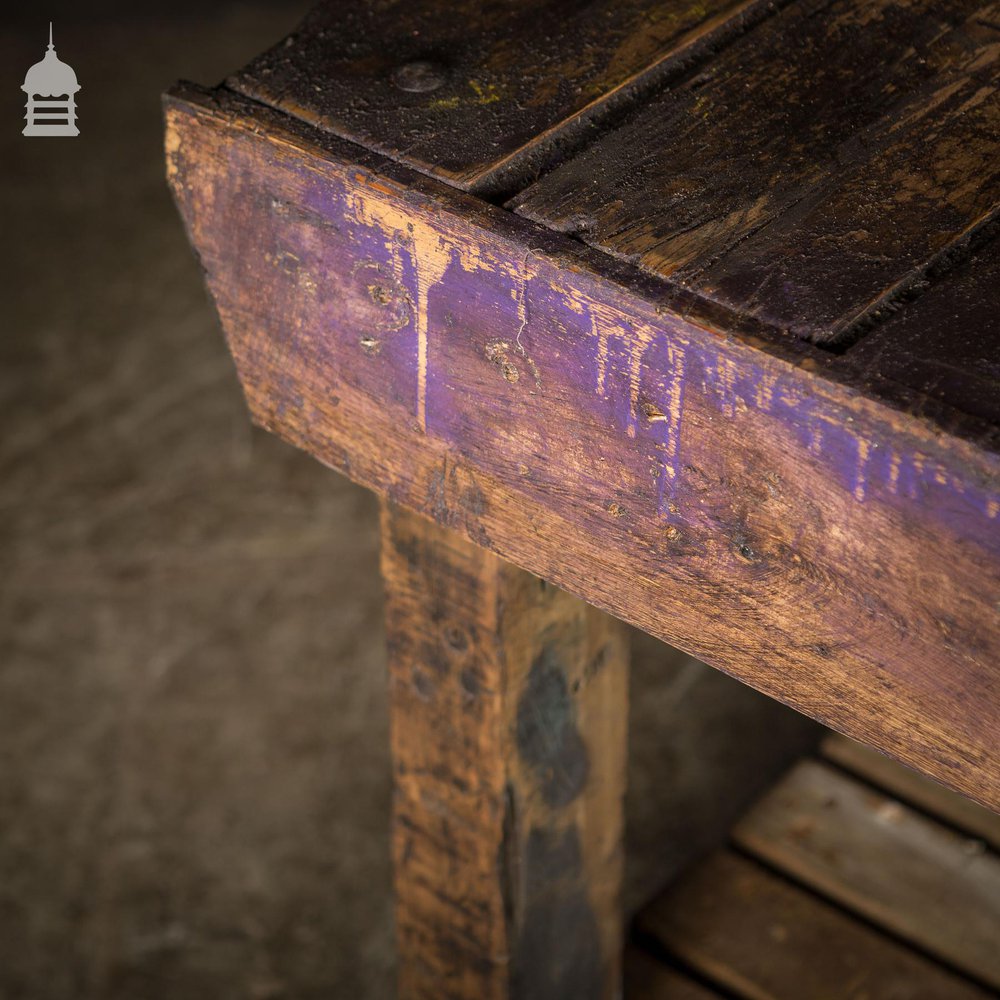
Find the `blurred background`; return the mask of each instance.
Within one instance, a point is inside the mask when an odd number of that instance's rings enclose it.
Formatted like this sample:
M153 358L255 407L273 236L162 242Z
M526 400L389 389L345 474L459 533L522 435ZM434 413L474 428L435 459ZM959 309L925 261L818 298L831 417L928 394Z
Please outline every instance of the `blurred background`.
M364 491L250 426L234 373L163 178L159 94L180 76L212 85L293 28L308 4L159 2L26 6L2 28L2 326L0 370L0 1000L391 997L394 976L388 838L390 792L375 500ZM634 907L707 846L817 733L813 725L677 652L636 635L629 799L628 902ZM79 138L23 138L23 73L44 54L50 17L58 55L77 70Z

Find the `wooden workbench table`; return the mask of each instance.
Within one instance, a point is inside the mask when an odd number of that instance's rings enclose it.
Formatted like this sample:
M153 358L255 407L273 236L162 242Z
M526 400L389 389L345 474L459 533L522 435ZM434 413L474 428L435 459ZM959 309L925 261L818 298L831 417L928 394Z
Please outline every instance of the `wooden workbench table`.
M995 237L1000 191L999 9L963 0L706 0L487 4L377 0L320 6L295 33L213 91L181 83L166 98L168 175L220 315L254 421L385 497L383 522L396 786L395 844L403 995L415 997L613 997L619 980L621 825L627 693L621 618L987 805L1000 810L1000 241Z

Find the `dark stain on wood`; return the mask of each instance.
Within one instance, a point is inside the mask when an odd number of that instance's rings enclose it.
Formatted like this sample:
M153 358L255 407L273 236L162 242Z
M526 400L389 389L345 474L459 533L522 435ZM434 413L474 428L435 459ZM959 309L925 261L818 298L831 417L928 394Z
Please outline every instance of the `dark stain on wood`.
M503 790L501 829L501 836L497 851L496 868L503 908L504 924L508 936L516 935L516 923L521 896L521 850L515 788L512 781L508 781Z
M483 685L481 676L478 670L474 667L469 667L462 670L460 677L460 681L463 689L470 699L477 699L483 692Z
M1000 197L1000 112L997 32L985 22L979 0L922 0L918 3L827 1L793 4L745 35L684 84L668 90L512 201L519 213L634 261L647 270L797 336L828 344L853 339L856 329L919 283L940 258L952 256L995 217Z
M383 509L383 566L390 676L390 711L394 782L394 844L401 995L407 999L447 997L457 1000L614 999L618 990L622 928L619 895L623 801L626 661L621 625L553 587L539 598L538 580L429 520L386 505ZM524 744L531 759L523 759L517 735L525 707L534 697L559 738L556 755L546 754L542 733L527 725ZM565 692L570 678L582 677L599 650L604 650L605 668L578 691L588 706L584 733ZM579 762L588 760L585 745L603 761L589 782L579 785Z
M467 531L479 545L490 547L490 538L481 520L488 510L487 498L475 481L474 475L454 462L446 460L431 475L428 487L429 502L435 518L441 523Z
M564 667L556 650L546 645L533 663L518 704L516 729L518 751L534 773L545 802L553 808L565 807L578 796L586 783L589 767L587 749L576 727L576 714Z
M945 401L994 424L1000 424L1000 308L997 303L997 291L1000 287L1000 238L996 237L975 251L970 258L929 283L919 298L891 314L837 362L857 375L860 381L874 387L886 381L906 386L920 393L925 399Z
M561 829L532 828L529 833L524 848L525 914L521 928L518 961L513 970L514 997L525 1000L600 1000L603 994L600 963L601 947L597 922L588 902L579 833L574 825Z
M759 0L622 0L602 0L569 8L559 0L520 0L489 4L432 0L372 0L363 4L320 3L290 36L227 81L235 90L466 189L494 195L515 190L532 171L537 172L592 136L596 126L768 13L772 6ZM400 86L401 75L423 81L424 86Z

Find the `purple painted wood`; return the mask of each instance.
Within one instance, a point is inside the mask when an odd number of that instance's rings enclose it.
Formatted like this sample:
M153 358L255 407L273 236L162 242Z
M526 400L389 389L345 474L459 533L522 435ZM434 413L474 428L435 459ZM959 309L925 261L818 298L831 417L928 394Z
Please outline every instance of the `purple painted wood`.
M837 382L819 350L780 344L720 309L702 306L570 240L236 97L186 89L168 98L168 158L172 185L205 269L255 420L378 492L466 533L474 541L696 655L841 731L881 748L995 808L1000 804L998 731L1000 458L993 452Z

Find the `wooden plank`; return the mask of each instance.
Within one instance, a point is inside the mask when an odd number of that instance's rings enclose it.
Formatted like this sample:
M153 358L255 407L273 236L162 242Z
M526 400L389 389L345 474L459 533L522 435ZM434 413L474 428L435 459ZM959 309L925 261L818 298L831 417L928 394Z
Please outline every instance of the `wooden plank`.
M803 761L734 828L734 840L743 848L990 986L1000 989L1000 951L996 948L1000 931L1000 859L978 841L970 840L818 762Z
M960 266L935 279L921 296L888 318L842 357L838 362L855 373L862 384L888 380L910 387L930 399L940 399L992 423L1000 425L1000 307L997 300L1000 287L1000 239L994 238Z
M382 505L382 553L390 675L390 721L395 792L393 833L401 998L433 1000L610 1000L620 995L622 932L620 901L628 668L624 625L504 561L448 529L389 505Z
M320 3L294 33L229 80L231 88L467 190L492 193L518 187L530 171L536 172L591 133L596 125L678 68L687 66L703 52L766 13L771 5L755 0L602 0L569 8L558 0L518 0L484 5L470 0L379 0L360 4Z
M857 742L832 733L822 743L822 753L825 758L905 801L987 843L994 849L1000 848L1000 815L984 808L967 798Z
M727 315L671 295L604 255L237 97L186 90L168 101L167 159L173 187L226 330L254 421L378 492L458 529L507 558L850 736L869 742L988 804L1000 805L1000 752L996 710L1000 680L1000 458L994 453L825 378L819 350L802 345L793 352L746 330Z
M644 268L796 336L824 343L850 337L917 282L936 259L959 246L994 214L1000 201L1000 73L997 6L973 0L819 0L793 4L742 37L684 85L671 88L513 201L520 213L638 262Z
M625 981L624 1000L719 1000L719 994L694 981L682 973L636 948L625 951Z
M666 951L709 979L746 1000L864 1000L891 997L946 997L952 1000L986 1000L984 991L748 860L726 851L710 856L657 898L638 918L640 930Z

